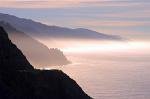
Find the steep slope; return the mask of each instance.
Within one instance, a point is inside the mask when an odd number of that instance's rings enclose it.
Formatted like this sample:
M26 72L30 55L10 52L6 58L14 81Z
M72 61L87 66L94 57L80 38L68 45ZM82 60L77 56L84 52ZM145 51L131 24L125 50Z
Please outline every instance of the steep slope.
M10 70L11 69L24 70L24 69L28 70L33 69L33 68L27 60L26 58L18 48L17 50L17 47L13 44L11 42L8 38L8 36L2 27L1 29L0 27L0 62L1 70L5 70L6 69ZM11 67L10 65L15 65L15 67Z
M91 99L88 95L84 93L82 89L78 86L76 82L70 78L65 74L61 71L55 70L35 70L26 59L24 55L22 53L8 38L8 36L2 27L0 27L0 75L0 99Z
M46 66L44 67L48 66L61 65L65 65L69 63L69 62L62 52L60 50L56 49L49 49L49 48L38 41L32 38L24 33L20 31L19 31L12 26L8 23L6 23L2 21L0 22L0 26L3 26L6 30L7 31L9 36L13 43L15 43L19 48L20 49L21 49L26 56L27 58L31 63L32 64L38 66L35 68L40 68L42 66Z
M18 30L25 32L23 33L28 33L28 34L33 36L34 37L40 38L43 37L49 38L49 39L53 38L57 39L55 38L71 39L69 38L78 39L86 39L107 40L122 40L122 38L118 36L114 35L109 35L105 34L90 30L82 28L74 29L62 27L56 26L50 26L37 22L36 22L32 20L21 18L16 17L16 16L5 14L0 13L0 21L4 21L9 23L15 27L16 29L20 29Z

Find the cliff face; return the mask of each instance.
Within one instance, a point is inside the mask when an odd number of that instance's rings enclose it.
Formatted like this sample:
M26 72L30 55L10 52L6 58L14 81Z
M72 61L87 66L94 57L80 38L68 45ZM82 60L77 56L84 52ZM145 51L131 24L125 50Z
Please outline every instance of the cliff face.
M0 62L1 70L5 69L10 70L24 70L24 69L28 70L33 69L33 68L27 60L26 58L18 48L17 50L17 47L13 44L11 42L8 37L8 36L2 27L0 27ZM13 66L10 66L11 65Z
M91 99L87 94L83 92L83 91L77 84L77 83L61 71L57 70L38 70L34 69L32 65L30 65L30 64L20 50L13 44L11 42L9 39L7 34L1 26L0 28L0 76L0 99Z
M37 67L35 68L40 68L46 66L44 67L51 66L59 66L69 64L69 62L65 56L60 50L56 49L49 49L48 47L36 40L22 32L18 30L8 23L4 22L5 21L0 21L0 26L4 27L4 28L8 33L8 35L11 41L15 44L16 44L19 49L21 49L21 50L27 58L31 64L35 65Z

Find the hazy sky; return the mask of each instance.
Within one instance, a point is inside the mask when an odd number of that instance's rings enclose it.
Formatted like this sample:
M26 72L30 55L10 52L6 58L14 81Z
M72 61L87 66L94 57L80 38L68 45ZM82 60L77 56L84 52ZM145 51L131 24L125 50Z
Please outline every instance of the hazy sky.
M78 28L81 27L90 29L98 31L103 33L119 35L126 37L137 39L149 40L150 38L150 0L1 0L0 3L0 12L14 15L25 18L29 18L38 21L48 24L74 28Z

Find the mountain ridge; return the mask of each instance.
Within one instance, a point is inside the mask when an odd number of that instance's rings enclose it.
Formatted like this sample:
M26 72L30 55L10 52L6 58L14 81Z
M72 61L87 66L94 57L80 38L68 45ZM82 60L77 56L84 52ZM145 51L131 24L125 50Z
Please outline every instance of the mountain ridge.
M21 51L21 50L18 49L16 45L14 45L8 37L8 36L5 30L1 27L0 28L0 76L0 99L93 99L87 95L76 82L67 75L61 71L59 70L42 70L34 69L34 67L28 62L26 58Z
M0 13L0 19L1 21L5 21L14 26L18 29L19 27L20 31L22 31L32 36L33 37L37 37L37 38L41 36L52 38L72 38L79 39L77 38L85 39L89 39L106 40L121 40L124 39L119 36L115 35L110 35L102 33L97 32L92 30L81 28L77 28L75 29L63 27L57 26L52 26L48 25L38 22L35 21L30 19L20 18L13 15L6 14ZM80 30L82 31L79 31ZM89 33L86 33L87 32Z
M5 28L8 33L9 37L12 41L14 43L20 48L18 49L21 49L28 59L33 65L37 66L37 68L40 68L40 66L46 66L44 67L59 65L59 66L61 65L65 65L70 63L66 57L64 56L63 52L58 49L51 48L50 50L46 45L45 45L31 37L24 33L20 31L19 31L11 25L8 23L1 21L0 22L0 26L3 26Z
M11 40L9 40L8 36L5 31L1 26L0 29L0 34L1 32L0 37L1 37L0 40L0 53L1 51L0 56L0 64L1 68L0 70L6 70L4 69L11 70L15 70L13 69L18 70L25 70L23 69L28 70L32 70L33 68L26 58L22 53L21 50L18 49L17 46L12 43L11 44ZM10 64L12 65L16 65L16 67L14 67L10 68ZM3 66L5 67L2 67Z

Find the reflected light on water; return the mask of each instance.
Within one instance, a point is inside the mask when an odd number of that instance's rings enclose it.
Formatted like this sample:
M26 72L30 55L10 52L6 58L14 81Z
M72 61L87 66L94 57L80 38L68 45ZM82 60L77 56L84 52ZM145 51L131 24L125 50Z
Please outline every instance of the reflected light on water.
M121 52L126 51L137 50L135 51L146 49L144 50L150 49L150 42L109 42L111 43L98 44L94 43L96 44L82 44L82 43L78 46L71 47L67 47L62 49L64 52L71 53L82 53L97 52Z

